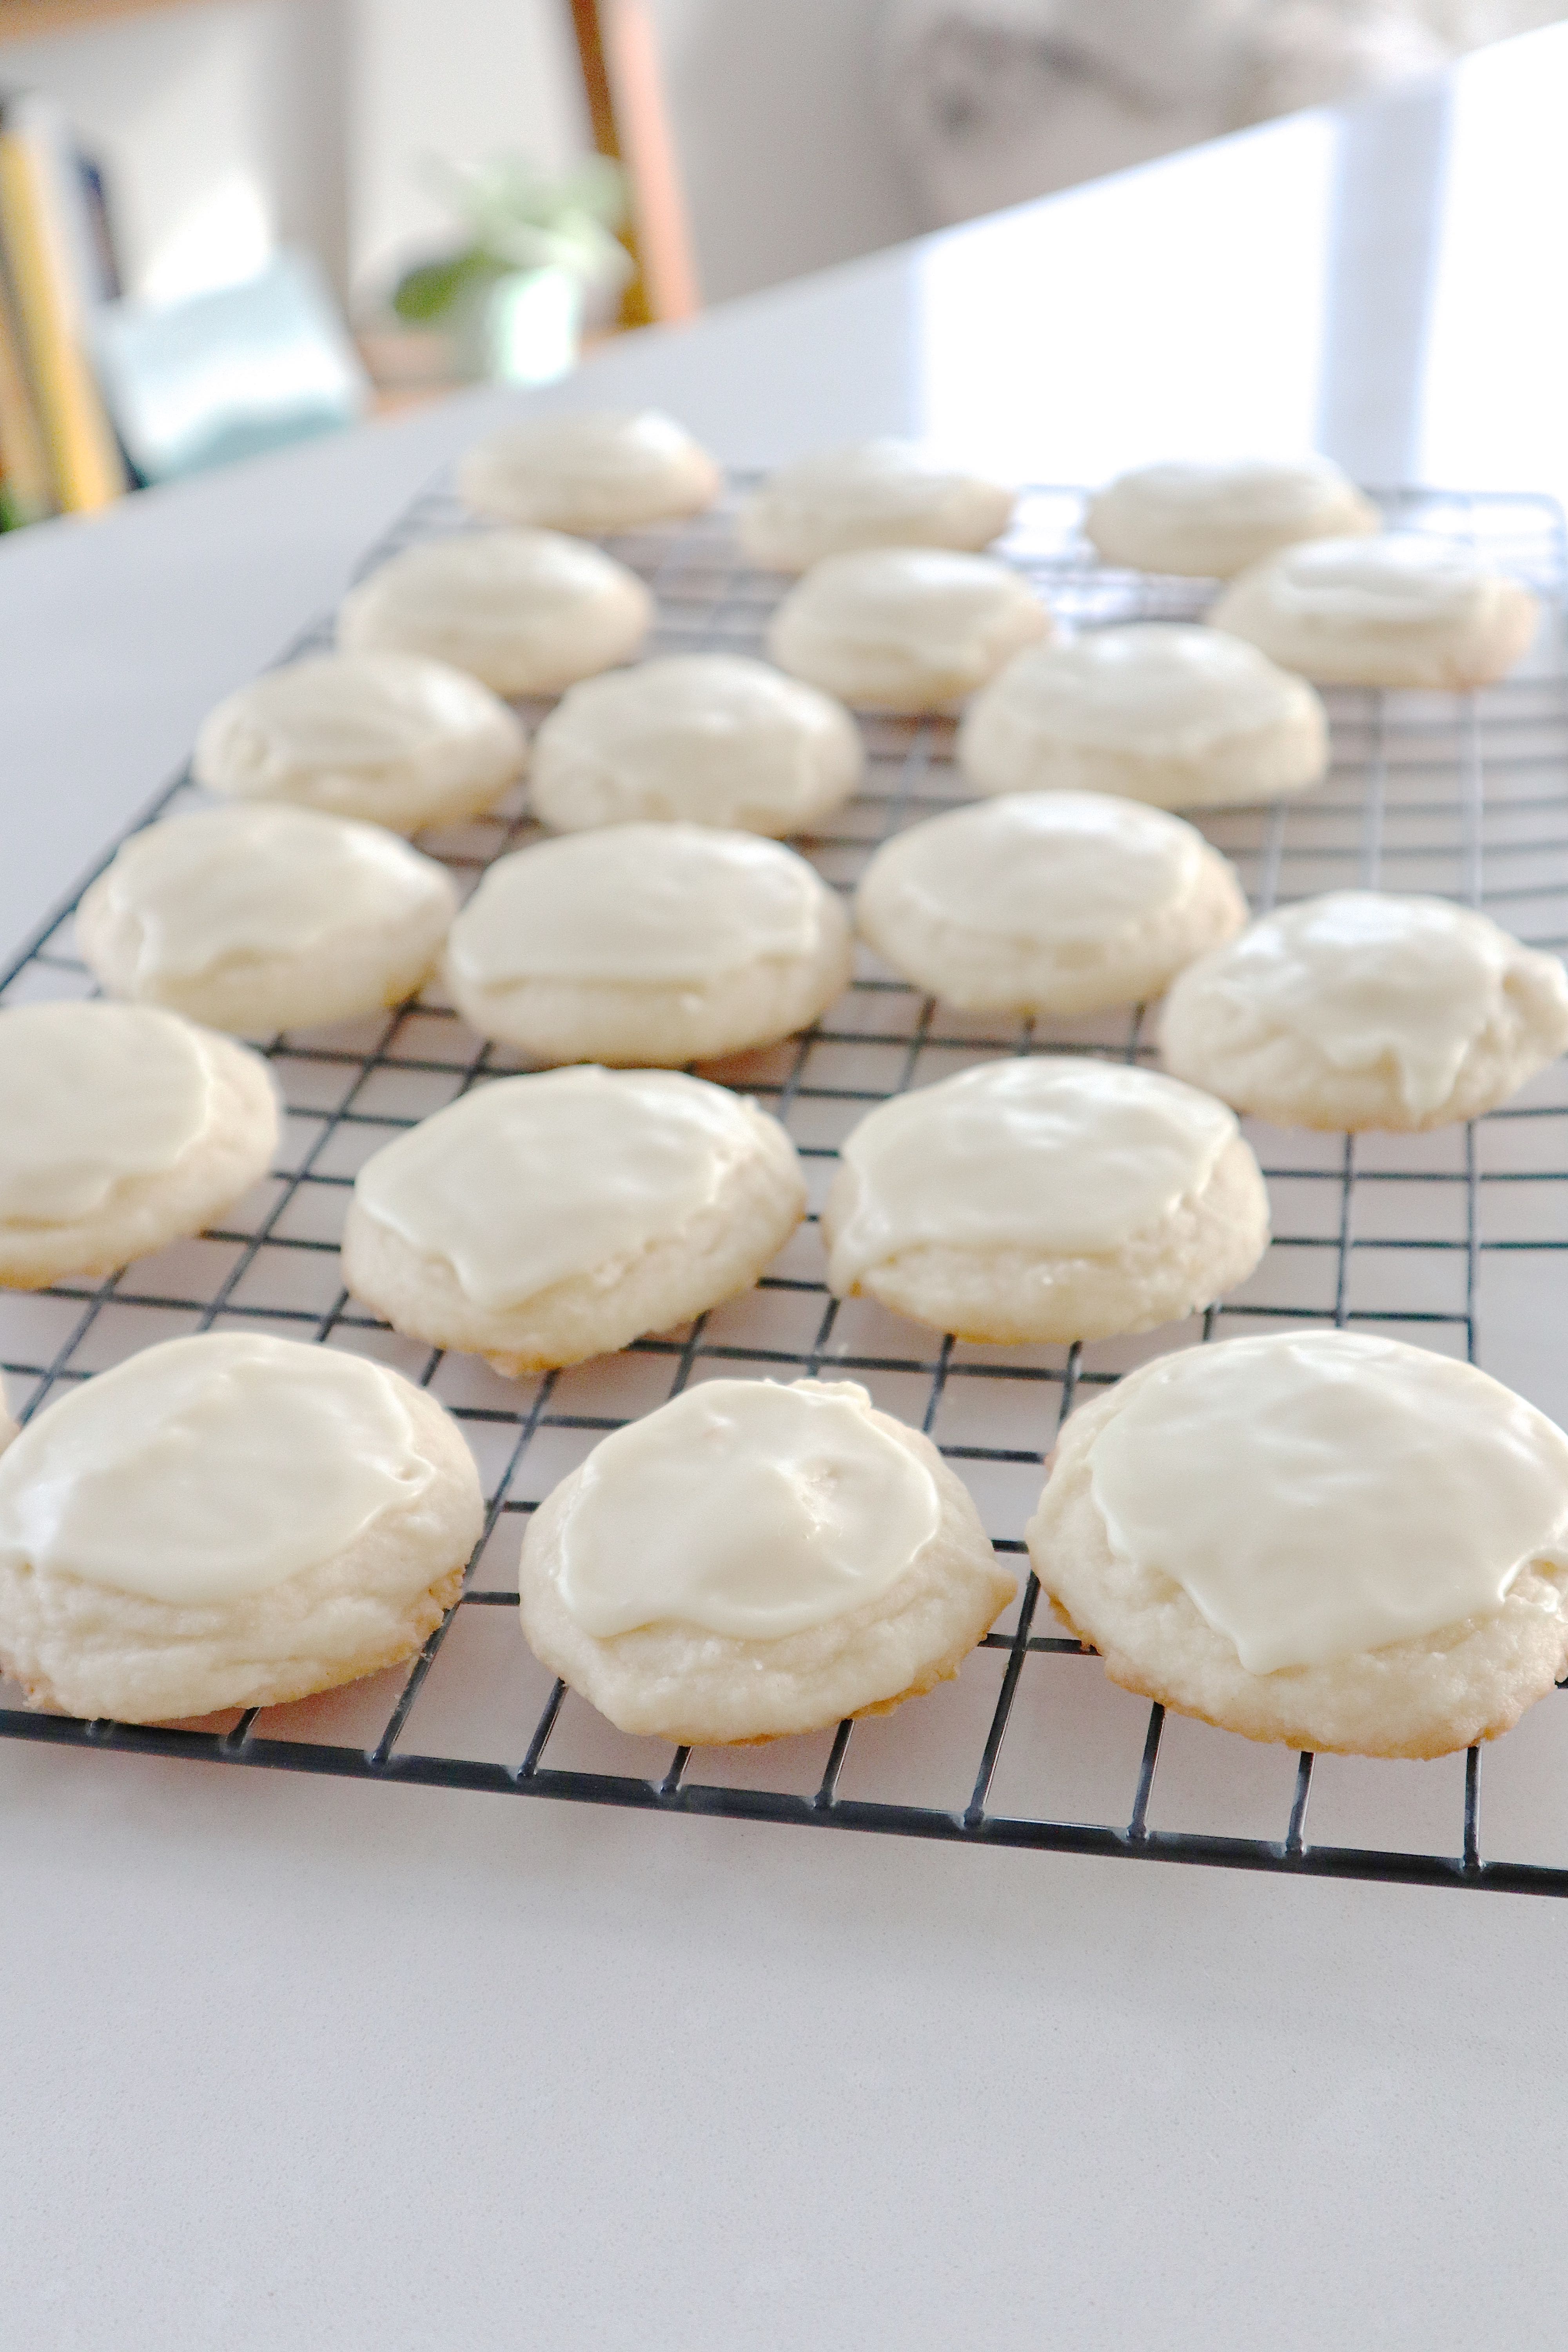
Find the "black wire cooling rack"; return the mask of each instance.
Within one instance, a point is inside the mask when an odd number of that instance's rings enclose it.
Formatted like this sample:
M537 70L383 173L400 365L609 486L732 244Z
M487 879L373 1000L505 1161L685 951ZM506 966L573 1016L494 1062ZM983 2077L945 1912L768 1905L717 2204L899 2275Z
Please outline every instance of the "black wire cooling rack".
M755 1748L689 1750L620 1736L534 1663L511 1615L521 1519L600 1436L705 1376L846 1374L934 1439L968 1481L1000 1552L1019 1557L1053 1434L1079 1394L1174 1346L1295 1323L1367 1324L1479 1362L1568 1421L1568 1387L1551 1330L1568 1300L1568 1083L1561 1066L1475 1126L1410 1138L1252 1130L1271 1192L1276 1239L1258 1274L1201 1319L1132 1341L1004 1349L935 1339L868 1301L830 1299L814 1214L751 1295L612 1358L521 1383L397 1337L342 1289L336 1241L354 1170L388 1137L515 1062L471 1034L437 992L387 1015L266 1043L289 1111L280 1165L221 1228L102 1281L0 1295L0 1358L18 1414L153 1341L204 1328L260 1328L368 1353L424 1382L461 1421L486 1479L487 1528L462 1597L413 1664L316 1699L190 1726L135 1727L32 1714L0 1688L0 1733L29 1740L619 1806L1288 1873L1568 1894L1568 1710L1548 1701L1487 1754L1487 1836L1482 1833L1480 1752L1421 1765L1286 1755L1187 1721L1112 1688L1091 1654L1053 1625L1034 1580L954 1682L883 1718ZM1437 893L1481 907L1538 947L1568 947L1568 687L1558 616L1565 574L1563 520L1547 499L1396 490L1382 497L1391 522L1465 541L1543 592L1546 642L1514 677L1473 698L1346 690L1331 695L1332 773L1300 801L1216 814L1204 829L1237 863L1257 908L1351 883ZM1068 1051L1148 1057L1145 1019L1011 1025L940 1009L863 956L851 987L816 1029L781 1047L707 1068L774 1110L796 1141L819 1203L840 1139L870 1103L997 1054ZM756 650L783 583L741 563L727 504L692 524L610 543L658 597L657 650ZM806 850L831 884L847 890L877 843L962 799L947 722L873 720L866 789ZM1102 568L1079 537L1079 492L1030 491L1006 550L1071 625L1197 616L1205 590ZM5 1003L91 994L64 908L0 982ZM521 795L489 820L423 840L465 883L531 831ZM466 526L448 492L426 493L364 560L366 571L411 541ZM140 820L153 823L195 797L182 773ZM303 633L289 656L330 642L330 619Z

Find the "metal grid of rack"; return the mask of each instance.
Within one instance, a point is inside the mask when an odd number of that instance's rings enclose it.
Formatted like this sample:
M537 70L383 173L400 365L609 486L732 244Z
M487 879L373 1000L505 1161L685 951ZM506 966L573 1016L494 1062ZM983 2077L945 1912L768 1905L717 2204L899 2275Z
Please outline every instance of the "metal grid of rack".
M0 1366L22 1419L66 1387L159 1339L205 1328L257 1328L366 1352L424 1382L462 1423L486 1480L487 1528L460 1601L412 1665L304 1702L187 1726L136 1727L30 1714L0 1685L0 1734L37 1741L639 1808L1289 1873L1568 1894L1568 1711L1547 1703L1488 1757L1485 1835L1479 1752L1422 1766L1287 1756L1175 1717L1113 1688L1079 1641L1056 1629L1033 1579L955 1682L881 1718L748 1750L681 1750L618 1735L531 1659L512 1615L522 1518L601 1435L703 1377L847 1375L933 1438L969 1482L999 1551L1017 1557L1055 1431L1078 1396L1175 1345L1301 1322L1367 1324L1480 1362L1568 1420L1541 1308L1568 1273L1568 1077L1560 1066L1473 1128L1351 1139L1254 1129L1272 1195L1276 1240L1258 1274L1199 1320L1134 1340L1006 1349L940 1339L866 1301L829 1297L815 1217L841 1137L872 1102L998 1054L1068 1051L1149 1058L1146 1018L1009 1024L939 1008L863 956L849 991L814 1030L779 1047L707 1068L780 1116L808 1168L814 1213L755 1291L678 1332L649 1336L618 1356L520 1383L393 1334L342 1291L336 1246L347 1192L362 1160L396 1131L517 1063L472 1036L437 992L376 1019L266 1042L289 1114L279 1167L222 1227L109 1278L0 1297ZM1470 542L1543 592L1547 642L1513 678L1473 698L1346 690L1330 696L1335 760L1326 783L1300 800L1200 820L1241 871L1256 908L1350 883L1430 892L1480 906L1536 946L1568 947L1568 681L1557 612L1567 572L1562 516L1545 499L1394 491L1383 498L1391 522ZM656 650L755 650L784 583L741 563L728 503L694 523L609 544L656 592ZM867 786L826 835L801 844L833 886L847 890L878 842L962 800L947 722L868 720ZM1102 568L1078 536L1079 492L1030 491L1005 550L1070 625L1197 616L1205 591ZM5 1003L91 994L62 908L0 982ZM531 831L521 794L486 820L423 840L466 884ZM361 569L418 538L467 526L447 491L417 499ZM192 803L181 774L140 822ZM285 658L330 642L330 618L302 634Z

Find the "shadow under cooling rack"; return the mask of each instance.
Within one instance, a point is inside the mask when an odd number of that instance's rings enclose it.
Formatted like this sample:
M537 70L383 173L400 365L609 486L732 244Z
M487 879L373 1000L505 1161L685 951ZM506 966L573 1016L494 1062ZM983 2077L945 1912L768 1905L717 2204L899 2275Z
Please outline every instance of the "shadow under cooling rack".
M1276 1239L1258 1273L1201 1319L1134 1340L1001 1350L940 1339L864 1301L831 1299L815 1218L842 1138L869 1104L1002 1053L1151 1055L1143 1015L1054 1024L966 1018L923 1000L862 951L850 988L811 1033L703 1072L758 1097L790 1130L812 1185L809 1218L753 1293L612 1357L520 1383L395 1335L342 1290L336 1244L355 1170L383 1141L515 1063L472 1034L437 992L375 1019L264 1041L288 1111L279 1164L219 1228L109 1278L0 1297L0 1366L24 1420L56 1392L158 1340L198 1329L255 1328L367 1353L424 1383L461 1423L485 1480L488 1523L463 1596L414 1664L312 1699L188 1726L85 1723L0 1704L0 1734L44 1743L689 1814L1328 1876L1568 1895L1568 1707L1548 1699L1483 1758L1479 1750L1422 1765L1294 1756L1210 1729L1114 1688L1093 1655L1056 1627L1034 1580L953 1682L881 1717L750 1749L684 1749L621 1736L535 1664L518 1630L514 1566L525 1517L599 1438L694 1381L721 1375L854 1377L886 1412L925 1430L967 1482L999 1552L1026 1569L1023 1535L1058 1425L1077 1397L1169 1348L1295 1324L1363 1324L1478 1362L1568 1422L1568 1370L1552 1343L1568 1292L1568 1080L1560 1066L1473 1128L1351 1139L1252 1129L1269 1186ZM1568 945L1568 682L1557 612L1565 573L1562 517L1542 499L1397 491L1382 494L1391 521L1464 541L1540 588L1549 611L1542 646L1509 681L1469 698L1346 690L1330 696L1334 764L1323 785L1290 803L1214 813L1203 829L1236 863L1256 908L1348 884L1423 891L1481 907L1536 946ZM734 547L732 499L695 523L609 543L650 583L658 608L652 650L758 650L783 582L745 568ZM833 887L849 891L871 850L903 825L963 801L947 722L868 719L865 790L802 848ZM1005 549L1069 625L1198 616L1209 590L1102 568L1078 537L1079 492L1030 491ZM93 993L63 908L0 982L6 1004ZM488 819L422 840L468 890L489 862L532 835L521 794ZM467 527L447 491L417 499L361 569L422 537ZM181 774L140 821L154 822L199 798ZM331 643L330 621L306 630L286 658Z

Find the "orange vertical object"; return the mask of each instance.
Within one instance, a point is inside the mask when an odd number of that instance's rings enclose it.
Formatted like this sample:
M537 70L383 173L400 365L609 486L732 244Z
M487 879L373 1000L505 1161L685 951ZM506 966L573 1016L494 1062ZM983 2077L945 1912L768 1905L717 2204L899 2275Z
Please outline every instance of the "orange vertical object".
M655 32L646 0L570 0L584 91L596 151L622 163L627 175L632 219L627 243L637 269L623 300L623 323L629 325L689 318L701 307L685 202L665 98Z

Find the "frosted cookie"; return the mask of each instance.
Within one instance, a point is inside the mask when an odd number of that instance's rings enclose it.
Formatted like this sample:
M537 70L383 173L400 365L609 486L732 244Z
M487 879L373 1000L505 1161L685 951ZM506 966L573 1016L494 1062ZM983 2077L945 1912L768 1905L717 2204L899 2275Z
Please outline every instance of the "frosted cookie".
M415 1655L456 1598L484 1518L479 1475L458 1427L428 1395L389 1370L347 1352L247 1332L182 1338L147 1349L50 1403L0 1457L0 1658L36 1707L141 1723L286 1702L345 1683Z
M279 1139L278 1106L267 1064L253 1052L164 1011L79 1003L0 1010L0 1286L31 1290L69 1276L103 1275L215 1223L268 1170Z
M1078 1632L1099 1648L1112 1681L1223 1728L1300 1749L1418 1758L1440 1755L1506 1731L1568 1664L1568 1437L1531 1406L1474 1367L1392 1340L1318 1329L1194 1349L1142 1366L1066 1423L1027 1541L1036 1573Z
M986 794L1041 789L1100 792L1173 809L1260 802L1306 789L1324 775L1330 751L1322 700L1306 681L1283 671L1253 646L1213 628L1160 624L1134 624L1096 630L1067 643L1027 648L976 695L961 721L956 748L959 765L971 786Z
M1376 532L1382 521L1377 509L1329 459L1315 457L1295 462L1246 460L1221 464L1175 461L1153 465L1121 475L1090 499L1083 524L1087 537L1107 562L1147 572L1226 579L1283 547L1307 541Z
M1025 581L1007 566L984 556L920 549L896 549L831 556L818 564L784 597L769 625L768 652L781 667L856 707L910 714L947 709L984 685L1022 647L1051 635L1051 618Z
M437 1345L479 1353L506 1376L617 1350L647 1331L678 1326L752 1286L801 1220L806 1188L793 1146L780 1125L730 1091L679 1073L586 1067L499 1080L480 1087L373 1155L357 1177L342 1244L345 1285L400 1330Z
M803 857L779 845L745 835L677 824L629 824L532 845L493 864L452 929L447 957L447 977L457 1007L481 1034L510 1043L540 1061L676 1066L760 1047L811 1024L847 984L851 964L850 924L838 900Z
M563 832L640 821L697 823L774 835L809 831L856 791L865 766L859 730L842 706L761 662L717 653L661 658L576 685L542 725L535 740L531 790L532 809L544 823Z
M1179 969L1244 928L1247 904L1231 866L1191 825L1163 812L1094 793L1018 793L940 815L895 836L874 853L854 901L857 929L893 970L925 992L966 1011L1068 1015L1158 997Z
M220 702L204 722L196 739L192 769L196 782L230 799L291 802L331 814L377 823L401 834L458 822L491 808L524 770L527 739L516 715L476 678L447 665L405 653L363 653L309 657L269 672Z
M1527 949L1483 916L1437 899L1349 891L1304 901L1271 915L1184 971L1172 986L1162 1022L1161 1052L1170 1071L1272 1124L1337 1129L1418 1129L1476 1118L1502 1102L1568 1045L1568 979L1558 958Z
M1206 1306L1253 1271L1268 1243L1268 1202L1259 1169L1228 1110L1210 1097L1142 1070L1087 1058L999 1059L880 1104L848 1136L822 1214L832 1293L840 1297L864 1293L900 1313L963 1339L1010 1342L1087 1339L1150 1329Z
M944 467L911 444L884 437L813 455L782 467L742 506L737 523L742 551L761 567L798 573L833 554L903 546L979 551L1007 529L1016 499L1013 490L979 476Z
M535 415L500 428L465 452L458 469L458 495L474 512L509 523L539 526L591 536L625 531L695 514L713 503L722 484L717 465L680 425L656 411L633 414L595 413Z
M353 1016L405 1001L433 970L456 908L457 894L447 870L381 827L276 803L258 803L204 810L153 824L132 835L81 900L76 919L77 941L85 961L111 994L170 1008L216 1027L258 1036Z
M878 1411L856 1383L708 1381L603 1440L530 1519L520 1566L521 1624L534 1654L623 1730L691 1744L749 1742L823 1728L847 1716L879 1714L952 1676L1017 1590L995 1558L968 1492L926 1438Z
M549 695L635 655L653 616L649 593L633 572L597 549L551 530L492 530L418 543L394 556L344 597L338 616L338 646L350 652L392 650L426 656L465 670L501 695Z
M1500 679L1526 652L1535 633L1539 606L1527 588L1492 571L1465 549L1433 537L1391 534L1365 540L1328 540L1285 551L1258 563L1235 580L1208 614L1211 625L1253 643L1279 665L1323 683L1463 690Z

